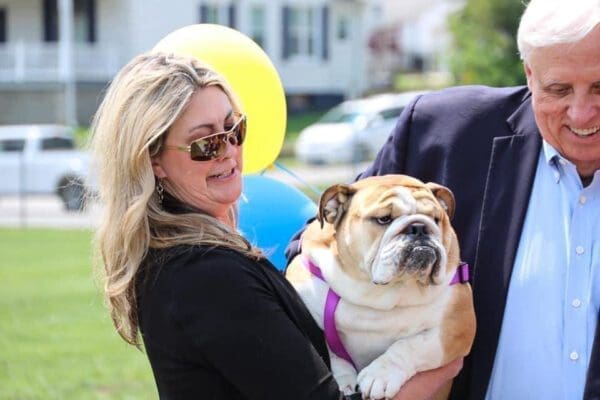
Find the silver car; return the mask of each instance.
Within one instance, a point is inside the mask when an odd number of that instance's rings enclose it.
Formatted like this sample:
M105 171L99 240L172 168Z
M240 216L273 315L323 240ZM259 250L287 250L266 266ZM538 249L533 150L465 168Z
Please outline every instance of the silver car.
M424 91L414 91L412 92L379 94L367 98L344 101L330 110L317 122L302 130L295 145L295 154L300 161L310 164L353 163L372 159L387 139L404 107L417 95Z

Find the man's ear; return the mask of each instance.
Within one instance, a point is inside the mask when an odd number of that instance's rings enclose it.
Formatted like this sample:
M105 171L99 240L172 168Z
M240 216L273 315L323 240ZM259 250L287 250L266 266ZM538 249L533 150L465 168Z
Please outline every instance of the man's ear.
M355 192L356 190L348 185L338 184L328 188L321 196L319 203L318 219L322 228L325 222L333 224L337 227L348 207L351 197Z
M527 85L530 91L532 91L532 81L533 77L532 76L533 74L531 68L527 62L524 62L523 66L527 81Z

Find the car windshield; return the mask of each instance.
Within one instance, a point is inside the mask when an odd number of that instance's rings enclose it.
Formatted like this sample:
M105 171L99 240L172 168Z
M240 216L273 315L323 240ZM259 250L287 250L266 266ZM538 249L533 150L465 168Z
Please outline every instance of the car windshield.
M362 113L345 111L338 108L334 108L328 112L321 118L320 122L325 123L354 123L364 115L360 114Z

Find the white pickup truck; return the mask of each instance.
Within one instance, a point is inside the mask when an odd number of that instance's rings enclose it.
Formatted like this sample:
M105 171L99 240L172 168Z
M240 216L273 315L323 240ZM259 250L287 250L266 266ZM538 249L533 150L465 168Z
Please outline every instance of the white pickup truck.
M79 210L83 209L89 173L89 156L86 152L75 150L73 129L60 125L8 125L0 127L0 195L33 194L58 194L67 210Z

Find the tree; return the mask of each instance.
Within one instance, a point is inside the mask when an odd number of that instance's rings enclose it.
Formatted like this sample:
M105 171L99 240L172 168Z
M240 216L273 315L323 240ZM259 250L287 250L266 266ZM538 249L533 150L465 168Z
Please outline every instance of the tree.
M508 86L524 84L525 80L522 63L519 57L516 41L516 37L519 20L525 6L520 0L466 0L465 6L449 18L449 25L453 38L453 47L450 57L450 66L456 82L460 84L484 84L492 86Z

